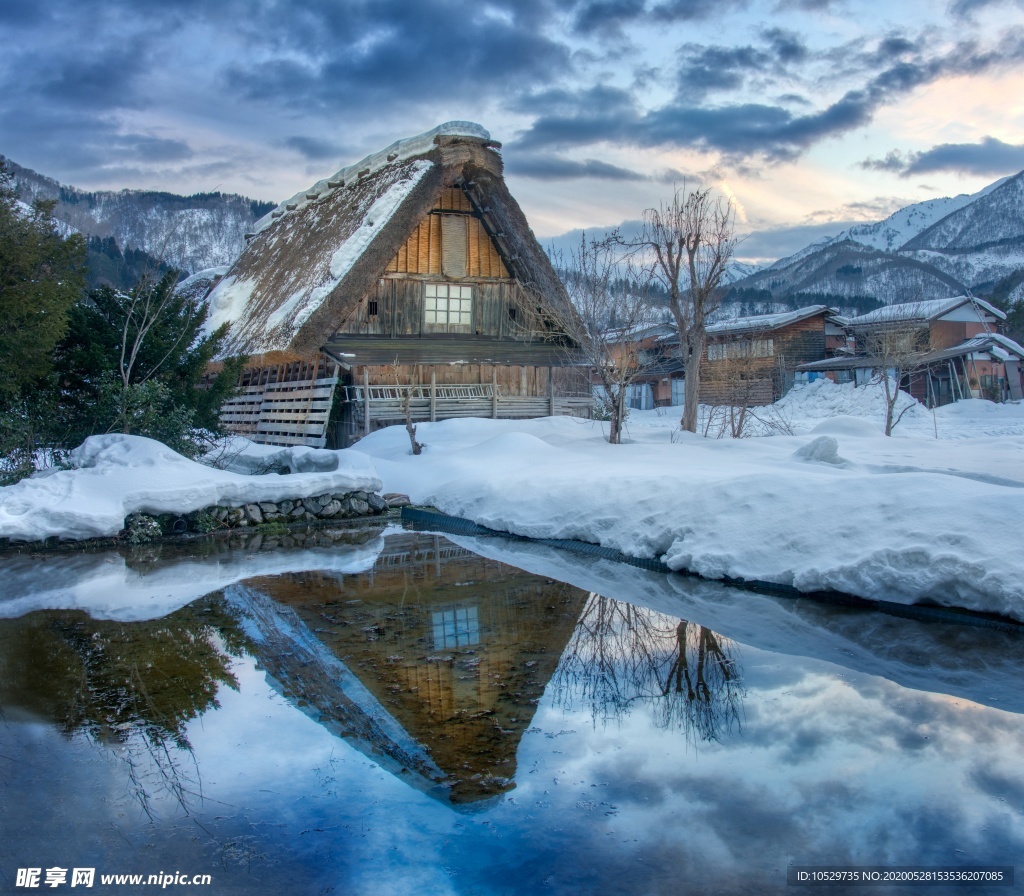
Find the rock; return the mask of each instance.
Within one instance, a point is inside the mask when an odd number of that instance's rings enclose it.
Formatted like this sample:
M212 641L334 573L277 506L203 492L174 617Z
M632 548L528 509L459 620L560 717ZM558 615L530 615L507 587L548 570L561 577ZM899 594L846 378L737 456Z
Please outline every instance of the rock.
M382 496L389 508L393 508L411 505L411 501L408 495L397 493L388 493Z
M250 522L256 525L262 524L263 520L263 514L262 514L259 506L255 504L248 504L243 507L245 515Z
M326 517L332 517L337 515L343 511L343 504L337 500L333 500L321 509L321 516Z
M319 496L315 499L322 508L330 504L333 499L330 494L326 494Z
M289 500L285 500L278 503L278 509L280 513L285 514L289 514L295 507L295 502Z
M358 500L365 502L368 496L366 492L362 491L357 491L352 493L352 498Z
M370 506L365 500L354 498L350 501L351 511L357 515L367 515L370 511Z
M244 510L238 508L228 510L225 520L229 526L236 526L243 522L245 518Z
M272 502L259 502L258 506L263 514L270 514L277 513L278 509L277 505Z
M308 513L314 516L318 515L321 509L321 506L316 498L303 498L301 501L301 505L306 511Z
M301 506L296 506L287 514L290 519L296 520L305 518L306 512L304 508Z
M367 503L372 511L375 513L380 513L388 509L388 503L382 496L375 494L369 494L367 498Z

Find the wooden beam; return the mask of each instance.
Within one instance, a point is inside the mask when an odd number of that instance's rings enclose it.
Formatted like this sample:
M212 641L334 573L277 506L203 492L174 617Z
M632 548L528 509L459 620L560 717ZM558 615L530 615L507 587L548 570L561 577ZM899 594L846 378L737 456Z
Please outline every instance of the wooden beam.
M430 397L430 422L436 422L436 370L434 366L431 366Z
M364 431L363 435L369 435L370 429L370 412L369 389L369 374L368 369L365 365L363 368L363 386L364 390L363 394L364 408Z

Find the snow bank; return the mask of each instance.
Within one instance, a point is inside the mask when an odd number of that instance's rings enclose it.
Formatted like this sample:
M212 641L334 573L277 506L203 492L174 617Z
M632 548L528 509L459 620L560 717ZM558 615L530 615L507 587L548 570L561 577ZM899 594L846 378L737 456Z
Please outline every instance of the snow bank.
M632 427L630 445L608 446L601 425L562 417L528 421L455 420L419 425L418 438L428 446L421 457L410 456L406 432L398 427L372 434L357 446L373 458L387 488L489 527L532 537L579 539L604 545L638 557L661 558L673 569L693 571L709 578L737 577L790 585L805 591L828 589L906 603L922 601L992 611L1024 620L1024 597L1017 535L1012 524L1024 499L1024 444L1020 440L982 441L937 455L940 442L889 439L862 429L860 434L775 437L770 439L711 440L688 434L671 442L665 429ZM978 457L958 465L972 450Z
M334 492L379 491L382 484L369 458L354 451L331 452L333 467L290 475L248 476L208 467L177 454L159 442L136 436L112 434L91 437L72 453L73 469L42 474L0 490L0 536L16 540L36 541L51 537L79 539L117 535L126 516L132 512L161 513L186 513L216 504L235 506L262 501L278 501Z
M14 618L38 610L83 610L93 618L132 621L160 618L212 592L250 578L316 570L341 574L360 573L372 568L385 542L381 536L364 545L342 545L295 550L253 551L244 547L205 557L174 557L134 567L115 551L55 556L18 556L5 559L4 593L0 599L0 618Z

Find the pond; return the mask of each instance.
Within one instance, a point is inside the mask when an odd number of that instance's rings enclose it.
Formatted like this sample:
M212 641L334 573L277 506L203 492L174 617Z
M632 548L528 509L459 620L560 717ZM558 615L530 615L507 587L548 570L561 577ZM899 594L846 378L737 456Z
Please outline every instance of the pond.
M199 891L228 894L560 894L797 893L822 889L788 885L790 869L807 866L1014 866L1024 857L1024 637L1006 631L922 621L759 594L504 540L451 537L393 529L212 542L120 553L4 557L7 588L0 605L0 868L5 892L25 892L26 869L65 869L54 889L69 889L76 869L94 869L94 892L133 892L129 879L102 884L103 875L160 875L169 893L196 890L180 881L210 875ZM1012 887L974 884L927 891L1009 893ZM905 892L880 886L849 888L851 892Z

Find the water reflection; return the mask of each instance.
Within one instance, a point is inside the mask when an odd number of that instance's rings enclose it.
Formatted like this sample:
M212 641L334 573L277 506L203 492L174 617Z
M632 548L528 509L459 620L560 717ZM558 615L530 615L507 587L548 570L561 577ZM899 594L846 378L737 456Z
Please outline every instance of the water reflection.
M589 595L552 682L555 701L569 712L581 706L588 707L595 722L619 721L638 704L645 706L657 727L680 730L692 742L717 740L740 725L744 689L736 645L706 627L593 593Z
M546 554L519 558L536 576L428 534L403 534L303 550L314 565L297 572L295 556L240 543L209 559L226 573L198 567L222 591L156 619L117 623L58 608L61 599L124 615L148 606L144 580L164 588L172 571L195 570L203 558L153 557L146 575L127 579L131 601L97 588L34 593L26 586L18 600L36 612L0 624L0 870L44 862L143 871L177 868L214 873L217 893L398 893L505 894L791 892L784 882L787 863L1011 863L1024 856L1024 775L1019 762L1024 716L991 707L1020 706L1021 642L1001 633L954 629L730 591L717 586Z
M248 591L232 598L260 634L257 652L283 693L299 705L312 707L321 721L333 725L340 735L356 737L373 756L395 760L402 774L417 773L419 787L432 793L431 784L441 785L446 798L457 804L472 803L514 788L516 750L564 650L587 596L582 590L485 559L438 536L411 534L392 536L370 573L361 576L315 572L248 581ZM305 649L282 651L275 632L285 631ZM427 753L418 757L410 741ZM354 680L360 687L344 687L345 680ZM273 602L261 604L257 595Z
M217 706L220 687L238 688L230 663L244 652L248 642L222 600L211 596L163 618L129 625L90 618L81 612L42 611L14 620L0 620L0 702L8 713L46 719L68 737L80 734L113 748L127 766L135 797L144 810L150 815L153 789L165 789L185 808L198 785L194 764L183 761L192 752L186 725Z

